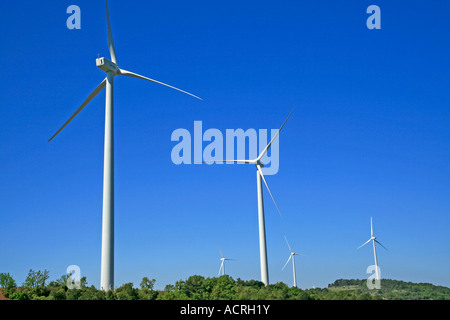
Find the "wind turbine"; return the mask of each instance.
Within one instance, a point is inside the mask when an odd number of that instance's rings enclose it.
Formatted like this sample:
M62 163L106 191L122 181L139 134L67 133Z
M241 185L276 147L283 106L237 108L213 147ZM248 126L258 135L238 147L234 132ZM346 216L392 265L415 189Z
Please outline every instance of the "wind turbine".
M371 241L373 242L374 257L375 261L375 265L376 269L375 268L376 274L376 280L380 280L380 277L378 264L376 251L376 247L375 243L377 243L387 250L387 248L382 245L376 238L374 235L373 231L373 227L372 216L371 219L371 238L368 240L363 244L356 249L358 249L365 245Z
M288 241L286 237L285 235L285 239L287 244L290 251L290 255L287 261L282 269L282 272L292 258L293 270L293 275L294 287L297 287L296 275L295 264L295 255L302 255L303 257L303 254L296 253L292 251Z
M234 260L232 259L225 258L219 246L217 245L218 248L222 257L220 260L221 260L221 264L218 274L219 276L222 270L222 275L225 275L225 261L228 260Z
M280 211L278 206L271 192L263 173L262 169L264 166L262 159L269 149L274 141L278 136L280 132L292 114L295 108L291 112L288 117L283 124L276 134L267 146L263 150L257 158L252 160L221 160L203 161L199 163L227 162L232 163L241 163L252 164L256 166L257 180L258 211L259 231L260 257L261 273L261 280L265 285L269 284L268 272L267 251L266 241L265 224L264 212L263 193L262 182L263 180L271 197L281 217L283 218Z
M156 83L185 93L201 100L202 99L192 94L164 83L157 81L123 69L118 67L117 58L111 30L108 5L108 1L105 0L106 8L107 31L108 45L111 57L111 61L104 57L95 59L97 67L106 72L106 77L95 89L68 120L49 140L49 142L55 138L84 108L94 97L106 87L105 118L104 162L103 200L102 225L102 243L101 266L101 289L107 291L114 288L114 133L113 110L113 80L115 76L120 75L141 79Z

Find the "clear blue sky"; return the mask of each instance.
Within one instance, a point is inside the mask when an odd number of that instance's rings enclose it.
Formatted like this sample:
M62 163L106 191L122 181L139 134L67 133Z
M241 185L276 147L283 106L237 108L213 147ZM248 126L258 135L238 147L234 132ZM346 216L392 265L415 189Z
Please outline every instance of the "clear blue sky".
M390 250L377 249L382 277L450 286L450 193L450 58L450 1L193 1L173 1L167 2L110 0L110 13L119 66L187 90L204 98L203 102L169 89L137 79L117 77L115 81L116 236L115 241L116 287L129 281L138 286L143 276L157 279L157 289L191 275L216 276L220 265L217 242L226 256L236 259L225 266L232 278L260 279L255 170L252 166L222 165L173 165L171 133L179 127L193 131L194 121L203 121L203 129L277 129L294 106L296 110L280 135L280 171L267 179L286 220L281 220L265 189L265 199L270 283L281 281L292 285L291 267L281 270L289 254L283 235L287 236L294 250L307 255L296 259L299 287L325 286L339 278L367 278L366 268L374 262L371 246L355 249L370 237L370 216L378 239ZM104 1L0 1L1 62L0 147L0 272L10 272L21 285L29 269L48 269L53 280L64 274L68 265L77 264L90 284L100 287L100 268L104 116L104 92L94 99L52 143L47 141L106 75L94 65L98 54L108 57ZM81 8L81 30L66 29L66 8L74 3ZM366 8L373 3L381 7L381 30L368 30Z

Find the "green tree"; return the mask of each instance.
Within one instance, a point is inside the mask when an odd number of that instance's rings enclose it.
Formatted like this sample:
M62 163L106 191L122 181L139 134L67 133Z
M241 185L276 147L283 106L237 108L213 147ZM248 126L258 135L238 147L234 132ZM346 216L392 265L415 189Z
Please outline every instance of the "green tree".
M179 283L178 285L180 288L179 290L190 299L195 300L200 300L205 299L205 289L203 285L203 283L205 279L203 276L198 275L194 275L192 276L191 276L184 282Z
M141 282L140 285L141 289L144 290L149 290L149 291L153 290L154 285L156 281L155 279L149 280L149 278L145 277L144 277Z
M29 298L25 292L21 291L17 291L9 295L9 299L12 300L29 300Z
M69 277L69 275L65 274L66 275L62 275L60 279L57 279L56 281L52 281L47 285L50 287L58 288L62 288L67 289L67 280Z
M66 300L66 291L63 289L65 288L57 287L52 289L49 295L49 297L53 300Z
M116 300L116 296L114 292L112 290L108 290L110 291L106 292L105 296L106 300Z
M0 273L0 287L5 288L12 288L17 287L16 283L12 276L8 273Z
M154 290L153 289L156 281L155 279L149 280L149 278L145 277L144 277L141 282L140 284L141 290L139 290L138 295L139 299L142 300L154 300L158 297L158 292Z
M79 297L78 296L78 300L106 300L106 297L104 292L100 290L97 290L94 286L88 287L86 287L85 284L81 290L81 293Z
M78 300L82 293L81 289L70 289L66 291L66 300Z
M160 294L158 294L157 299L158 300L177 300L179 291L176 291L175 286L171 284L167 284L169 285L166 285L164 291Z
M223 275L218 278L215 278L215 283L208 298L212 299L213 300L231 300L235 297L236 293L235 288L236 283L235 282L230 276L226 275Z
M124 284L116 290L116 295L118 300L137 300L138 298L138 290L134 288L133 287L133 283L126 283Z
M0 286L2 289L2 294L7 298L9 298L10 295L16 291L17 284L16 283L12 276L8 273L0 273Z
M24 283L23 282L23 287L28 288L41 288L45 287L46 282L49 278L49 272L48 270L40 271L40 270L36 272L31 269L30 269L26 279Z
M47 297L50 293L50 289L46 287L46 282L49 278L49 270L39 271L33 271L31 268L23 285L23 289L29 297L33 300L37 299L40 297Z

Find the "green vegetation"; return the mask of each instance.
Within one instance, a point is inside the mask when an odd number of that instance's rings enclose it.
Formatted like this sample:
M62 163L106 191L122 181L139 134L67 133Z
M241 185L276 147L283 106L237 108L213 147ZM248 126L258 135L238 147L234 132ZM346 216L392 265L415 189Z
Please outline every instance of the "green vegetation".
M450 300L450 288L424 283L414 283L385 279L381 280L381 290L368 290L365 280L350 280L340 279L324 288L308 289L304 290L292 287L280 282L266 286L262 282L254 280L245 281L240 279L235 280L227 275L219 277L208 278L198 275L191 276L186 280L179 280L174 285L168 284L163 291L154 290L155 279L143 278L140 284L140 288L135 288L132 283L126 283L112 291L106 293L88 285L85 277L81 278L79 289L69 289L67 286L68 274L47 284L49 277L49 271L37 271L30 270L26 279L22 286L18 287L12 276L8 273L0 273L0 280L1 294L5 297L12 300L370 300L393 299L426 300L430 299L439 300Z

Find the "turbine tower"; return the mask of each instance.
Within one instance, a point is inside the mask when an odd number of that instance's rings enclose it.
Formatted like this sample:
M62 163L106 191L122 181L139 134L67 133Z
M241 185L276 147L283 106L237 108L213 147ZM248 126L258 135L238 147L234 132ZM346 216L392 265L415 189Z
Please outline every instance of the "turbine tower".
M293 286L296 287L297 287L296 275L295 262L295 255L302 255L303 257L303 254L296 253L292 251L288 241L286 237L285 235L285 239L287 244L290 251L290 255L287 261L282 269L282 272L287 265L292 258L293 270L293 279L294 283Z
M156 83L177 90L201 100L202 99L192 94L164 83L151 79L129 71L119 68L111 30L108 4L107 0L105 0L108 44L111 60L103 57L96 59L96 66L106 73L106 77L88 97L75 112L66 122L49 140L49 142L55 138L84 108L94 97L106 87L105 118L104 162L102 225L102 242L101 265L101 280L100 289L106 291L114 289L114 120L113 80L115 76L120 75L141 79Z
M264 176L262 169L264 166L262 159L269 149L292 114L295 108L294 108L289 115L281 127L273 138L256 159L250 160L221 160L203 161L199 163L227 162L232 163L241 163L252 164L256 166L257 189L258 211L260 256L261 276L261 280L265 285L269 285L268 268L265 224L264 209L263 194L262 181L263 181L281 217L282 217L281 213Z
M376 247L375 243L377 243L382 246L386 251L388 249L380 243L376 238L374 235L373 231L373 227L372 216L371 218L371 238L363 244L356 249L358 249L365 245L371 241L373 242L373 246L374 254L375 265L376 269L375 268L376 274L376 280L380 280L380 277L378 264L376 251Z
M220 260L221 260L221 264L218 274L219 276L222 270L222 275L225 275L225 261L228 260L234 260L232 259L225 258L219 246L217 245L218 248L222 257Z

